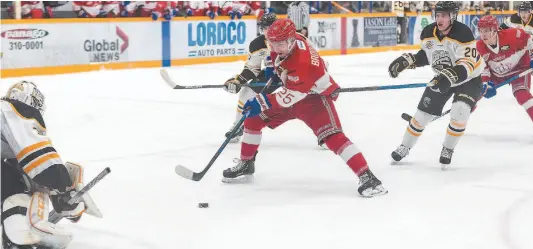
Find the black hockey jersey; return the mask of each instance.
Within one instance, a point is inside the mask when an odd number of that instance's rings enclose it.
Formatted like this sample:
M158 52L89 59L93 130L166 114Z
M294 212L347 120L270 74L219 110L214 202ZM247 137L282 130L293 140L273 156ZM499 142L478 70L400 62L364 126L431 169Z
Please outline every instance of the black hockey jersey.
M444 36L439 33L436 23L432 23L424 28L421 33L421 50L415 56L416 60L415 63L417 67L431 65L431 66L436 75L442 70L446 68L453 68L457 72L458 79L452 87L460 85L475 77L479 77L485 67L485 63L481 57L477 52L476 47L476 41L470 28L464 24L455 20L449 33Z

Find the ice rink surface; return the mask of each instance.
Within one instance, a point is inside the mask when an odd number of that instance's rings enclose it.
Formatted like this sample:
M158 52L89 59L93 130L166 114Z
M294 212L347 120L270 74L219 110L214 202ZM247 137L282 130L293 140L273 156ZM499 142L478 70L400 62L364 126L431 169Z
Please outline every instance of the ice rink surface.
M227 185L220 182L222 170L235 165L231 159L239 157L240 144L230 144L201 182L191 182L174 174L174 165L182 164L196 171L203 169L222 142L234 119L238 97L219 89L195 90L172 90L161 80L158 68L109 71L25 78L36 82L46 96L47 110L44 117L53 143L64 161L78 162L86 167L86 182L108 165L113 172L92 190L91 195L105 216L102 220L85 215L78 225L61 221L75 233L71 249L136 248L164 249L171 248L195 249L216 248L242 249L257 248L290 248L485 249L533 249L533 123L513 98L510 87L502 87L495 98L482 100L470 120L466 132L455 151L450 170L442 172L438 160L449 116L430 124L409 156L399 165L391 165L390 153L400 144L407 123L399 117L402 112L414 113L424 88L341 94L336 104L345 133L363 152L371 168L389 191L388 195L370 199L360 198L357 193L358 179L339 157L329 151L318 149L313 133L301 121L292 121L275 130L265 129L256 164L255 182L249 184ZM347 56L327 57L331 74L342 87L416 83L425 83L433 77L429 67L405 72L396 79L388 78L387 67L402 52L390 52ZM242 70L243 62L170 68L169 72L174 79L183 85L220 84ZM2 79L1 93L19 78ZM209 202L209 209L198 209L198 202Z

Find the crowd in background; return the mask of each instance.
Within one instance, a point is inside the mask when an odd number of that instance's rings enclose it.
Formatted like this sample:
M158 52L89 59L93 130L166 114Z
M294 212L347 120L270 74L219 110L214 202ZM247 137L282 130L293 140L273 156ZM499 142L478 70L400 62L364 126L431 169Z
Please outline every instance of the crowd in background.
M288 6L295 1L271 1L267 9L266 1L21 1L21 8L22 18L44 18L87 17L91 18L98 17L149 17L153 19L164 18L168 20L174 17L199 16L207 16L213 19L219 16L229 16L233 19L239 19L246 15L252 15L259 17L266 11L271 11L277 14L286 14ZM309 14L326 13L392 12L392 1L306 1L309 6ZM457 1L462 11L510 10L510 4L517 6L521 2L511 1ZM405 12L422 12L431 11L438 1L403 1ZM13 1L2 1L2 18L14 18L14 10Z

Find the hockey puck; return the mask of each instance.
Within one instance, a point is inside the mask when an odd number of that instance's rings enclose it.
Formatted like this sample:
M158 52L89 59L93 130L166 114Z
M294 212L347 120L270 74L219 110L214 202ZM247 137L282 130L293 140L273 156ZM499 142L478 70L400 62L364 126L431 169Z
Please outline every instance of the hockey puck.
M209 204L207 203L199 203L198 206L200 208L208 208L209 206Z

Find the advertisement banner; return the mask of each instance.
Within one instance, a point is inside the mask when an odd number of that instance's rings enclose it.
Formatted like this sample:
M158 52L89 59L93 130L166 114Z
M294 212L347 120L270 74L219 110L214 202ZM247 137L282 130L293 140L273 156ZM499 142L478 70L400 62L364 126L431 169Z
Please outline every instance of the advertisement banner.
M364 41L364 22L363 17L358 17L360 18L347 18L346 31L346 40L347 38L346 44L347 48L354 48L363 47Z
M464 22L472 31L475 39L479 39L480 34L477 28L477 24L482 15L465 15ZM504 19L510 16L511 15L495 15L498 21L499 26L500 25L503 23Z
M420 15L418 16L409 18L409 28L408 26L409 34L409 44L413 44L413 45L421 43L420 38L421 33L424 28L428 25L434 22L434 21L431 15Z
M2 25L0 34L2 41L2 69L14 68L40 67L83 64L138 61L161 60L161 24L150 22L120 22L116 23L71 23Z
M364 46L378 47L379 46L395 46L397 43L397 17L364 17Z
M204 57L231 56L247 55L249 44L257 35L257 27L256 20L246 20L222 20L220 21L214 20L179 22L171 22L171 32L172 50L171 48L172 59Z
M341 46L341 27L339 18L313 18L310 22L308 29L309 33L309 39L315 43L319 50L322 49L339 49Z

